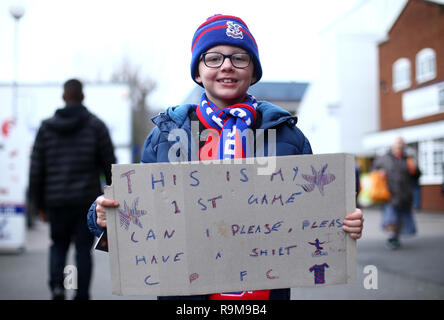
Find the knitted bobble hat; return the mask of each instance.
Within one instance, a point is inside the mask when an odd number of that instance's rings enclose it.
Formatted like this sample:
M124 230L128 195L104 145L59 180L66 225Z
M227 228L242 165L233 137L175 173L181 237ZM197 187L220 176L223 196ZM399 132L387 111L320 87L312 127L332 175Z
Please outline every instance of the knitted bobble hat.
M207 21L200 25L196 31L193 38L192 43L191 76L193 80L201 86L203 85L195 81L195 76L198 66L201 54L205 52L212 47L219 45L229 45L239 47L245 50L251 55L254 65L254 69L256 80L253 84L259 81L262 75L262 70L259 58L258 49L255 39L244 22L238 17L227 15L216 15L207 19Z

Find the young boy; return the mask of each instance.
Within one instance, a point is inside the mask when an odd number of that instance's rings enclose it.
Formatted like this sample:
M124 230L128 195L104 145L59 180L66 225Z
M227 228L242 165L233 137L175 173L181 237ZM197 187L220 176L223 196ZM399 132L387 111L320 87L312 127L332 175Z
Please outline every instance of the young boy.
M259 101L247 93L249 87L260 80L262 72L256 41L245 23L238 17L223 15L215 15L199 26L194 35L192 43L191 75L193 80L205 89L199 105L187 104L169 108L164 112L152 119L156 126L146 139L141 159L142 163L169 162L169 153L175 141L168 141L168 134L174 129L183 129L187 134L191 146L191 121L199 121L199 132L209 129L218 132L199 144L199 160L237 158L257 155L252 151L255 142L239 140L239 131L250 129L255 133L258 129L266 130L274 129L276 135L275 152L277 156L307 154L313 153L308 140L296 126L297 117L282 109L267 102ZM238 298L254 300L265 299L290 299L290 288L286 289L267 290L229 294L220 294L178 297L163 297L169 299L234 299ZM118 202L101 196L91 208L88 217L90 228L93 233L100 235L106 225L106 208L119 206ZM362 212L357 208L353 213L346 216L343 228L354 239L360 238L363 224ZM268 145L265 141L264 152L263 156L268 156ZM188 152L189 161L192 153Z

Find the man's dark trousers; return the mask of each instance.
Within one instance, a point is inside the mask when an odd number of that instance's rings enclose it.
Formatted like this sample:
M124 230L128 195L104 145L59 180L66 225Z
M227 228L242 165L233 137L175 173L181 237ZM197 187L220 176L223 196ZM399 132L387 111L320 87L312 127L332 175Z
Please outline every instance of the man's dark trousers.
M93 265L92 262L91 248L94 241L94 237L90 232L87 226L86 214L90 205L86 206L73 206L54 208L50 208L48 211L50 222L50 234L52 242L50 249L50 259L49 263L50 273L49 285L52 291L56 286L64 288L64 270L66 263L68 250L71 242L75 244L77 275L77 287L75 299L89 299L89 289Z

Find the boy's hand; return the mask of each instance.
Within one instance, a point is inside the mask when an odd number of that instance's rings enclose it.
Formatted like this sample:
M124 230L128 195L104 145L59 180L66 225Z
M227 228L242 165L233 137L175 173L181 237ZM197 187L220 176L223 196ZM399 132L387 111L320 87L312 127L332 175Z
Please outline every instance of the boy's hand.
M96 204L96 208L97 222L96 220L97 225L103 228L107 227L106 220L106 208L109 207L117 207L120 205L117 201L105 198L104 196L99 196L96 200L97 206Z
M352 213L347 215L346 216L344 220L343 230L348 233L349 233L350 237L354 239L358 239L362 237L363 224L364 220L362 211L359 209L354 209L356 210Z

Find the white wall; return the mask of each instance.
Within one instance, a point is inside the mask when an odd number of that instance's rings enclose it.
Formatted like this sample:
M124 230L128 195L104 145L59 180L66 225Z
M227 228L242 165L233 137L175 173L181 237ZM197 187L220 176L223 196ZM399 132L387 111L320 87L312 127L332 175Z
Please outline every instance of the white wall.
M379 37L368 35L344 35L338 38L338 50L341 54L338 55L338 74L340 106L338 119L341 127L340 140L341 152L348 152L362 155L365 151L362 144L363 135L367 133L378 130L379 126L379 120L378 116L379 112L378 83L378 54L376 44Z

